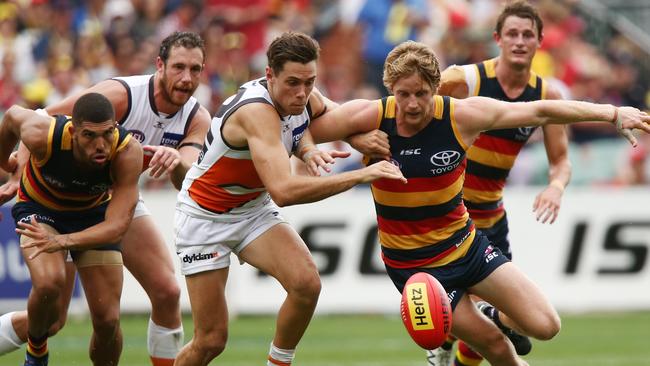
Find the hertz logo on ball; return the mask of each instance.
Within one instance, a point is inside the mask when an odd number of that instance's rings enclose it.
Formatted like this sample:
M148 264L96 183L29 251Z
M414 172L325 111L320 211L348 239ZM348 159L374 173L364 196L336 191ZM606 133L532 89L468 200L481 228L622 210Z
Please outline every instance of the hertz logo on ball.
M408 296L408 306L411 323L414 330L430 330L435 328L432 320L426 288L427 284L421 282L408 284L406 288Z

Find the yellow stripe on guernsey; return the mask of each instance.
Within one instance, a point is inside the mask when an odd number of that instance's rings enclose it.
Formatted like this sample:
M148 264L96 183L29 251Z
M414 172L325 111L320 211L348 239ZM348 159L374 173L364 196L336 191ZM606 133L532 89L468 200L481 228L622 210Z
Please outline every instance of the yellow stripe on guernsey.
M453 99L450 99L449 104L451 125L455 138L466 152L470 146L467 146L459 131L458 132L457 123L455 119L455 104ZM436 95L436 107L438 107L438 102L440 105L440 112L436 111L435 114L436 118L441 119L443 112L443 104L444 102L441 96Z
M373 187L373 192L376 202L386 206L409 207L417 207L435 205L446 203L456 196L463 186L464 177L462 174L454 183L449 186L439 190L420 192L403 193L386 191Z
M471 230L470 234L458 247L458 248L443 258L429 265L423 266L426 268L431 268L444 266L465 256L471 246L470 244L474 241L476 230Z
M502 169L511 169L515 162L517 155L512 155L504 154L494 151L487 150L474 145L469 148L467 155L468 159L475 161L484 165L495 167Z
M404 235L398 235L388 234L380 230L379 233L379 239L381 244L387 248L400 249L412 249L427 246L449 238L450 234L466 226L469 215L467 211L461 218L445 227L422 234Z
M505 211L501 211L498 215L488 218L483 219L477 218L472 218L472 219L474 223L477 228L488 228L493 226L505 215Z
M502 190L495 191L491 191L477 190L466 187L463 187L463 193L464 197L471 197L471 202L494 202L498 200L502 197Z
M434 323L431 314L431 310L429 306L429 302L427 290L427 284L423 282L415 282L406 285L407 301L411 323L412 328L417 331L422 330L430 330L435 329Z
M50 126L48 132L48 138L46 154L44 158L35 162L36 167L40 167L42 166L48 161L51 156L52 152L52 142L56 125L54 117L51 117L51 121Z

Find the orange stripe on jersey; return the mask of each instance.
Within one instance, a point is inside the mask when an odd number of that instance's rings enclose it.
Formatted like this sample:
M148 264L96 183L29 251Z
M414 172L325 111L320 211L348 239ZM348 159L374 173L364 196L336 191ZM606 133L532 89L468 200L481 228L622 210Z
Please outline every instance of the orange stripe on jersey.
M256 198L263 193L264 186L257 173L252 160L248 159L236 159L223 156L202 175L192 182L192 184L188 190L189 195L197 204L206 209L217 212L226 212L234 208L239 207L247 202ZM228 186L241 188L244 192L240 194L236 194L228 190Z
M458 205L455 210L442 217L437 217L414 221L392 220L377 216L378 226L381 231L387 234L397 235L416 234L422 234L445 227L459 220L467 217L467 213L465 209L464 205Z
M472 189L466 186L463 190L463 198L469 201L478 203L483 202L493 202L499 200L502 196L502 190L496 191L484 191Z
M463 178L462 176L450 185L442 189L436 190L432 190L421 192L409 192L405 193L386 191L373 186L372 192L376 202L382 205L388 206L407 207L415 207L436 205L448 202L458 194L462 190L463 184Z
M520 142L513 141L508 139L498 137L485 134L480 134L474 143L472 147L483 148L481 149L489 150L506 155L517 155L520 151L524 144Z
M392 235L379 230L379 240L382 246L395 249L415 249L443 241L452 236L457 231L466 226L469 215L466 213L459 219L448 224L447 226L421 234L403 235Z
M422 178L408 178L408 185L396 179L379 179L372 183L373 188L375 188L386 191L413 192L423 192L440 190L445 188L458 181L459 177L463 176L465 166L465 162L457 168L447 174L431 179L430 177Z
M465 177L464 190L468 188L474 190L495 191L502 191L505 186L505 180L498 179L488 179L480 177L467 173ZM466 198L466 195L463 197Z

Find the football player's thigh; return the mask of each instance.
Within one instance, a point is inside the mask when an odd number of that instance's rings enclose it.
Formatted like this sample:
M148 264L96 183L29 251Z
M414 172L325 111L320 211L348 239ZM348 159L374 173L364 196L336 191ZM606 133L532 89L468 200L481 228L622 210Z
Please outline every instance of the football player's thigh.
M172 279L174 270L173 264L169 250L163 238L150 215L145 215L133 219L122 241L122 253L125 267L137 278L141 284L146 277L151 281ZM143 282L143 286L148 289L148 287ZM161 278L162 273L167 276Z
M486 278L471 288L471 291L485 300L507 315L517 323L522 326L531 326L536 323L533 314L554 314L554 310L538 286L534 283L511 261L500 266Z
M225 297L225 288L229 272L228 267L219 269L211 270L185 276L188 293L190 299L192 315L195 329L195 334L200 335L204 335L216 332L222 334L226 334L228 318L228 314L227 305Z
M291 226L285 223L280 223L270 228L254 240L239 253L239 257L246 262L274 277L282 283L290 278L295 278L310 271L317 271L314 263L307 247L301 238Z

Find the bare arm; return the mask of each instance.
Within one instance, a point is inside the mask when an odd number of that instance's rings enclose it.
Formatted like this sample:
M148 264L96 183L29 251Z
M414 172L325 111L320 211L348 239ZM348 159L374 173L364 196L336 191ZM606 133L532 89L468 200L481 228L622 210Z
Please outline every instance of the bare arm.
M461 66L455 65L450 66L441 73L441 80L437 94L462 99L469 97L469 91L465 76L465 72Z
M344 191L357 184L369 182L382 177L405 180L399 170L388 162L379 163L363 169L325 177L315 177L292 175L289 158L279 138L280 134L280 126L276 112L271 106L263 104L250 104L242 107L232 115L224 128L224 135L232 142L245 139L250 150L257 173L274 201L280 206L284 206L317 201Z
M375 100L374 101L360 99L347 102L313 120L310 126L310 131L316 143L342 140L353 134L368 132L379 127L379 101Z
M465 99L454 99L455 107L455 118L459 132L467 145L471 145L480 132L487 130L531 126L540 126L548 124L565 124L588 121L594 121L608 123L613 123L618 119L623 130L638 128L650 134L650 116L646 113L631 107L616 107L611 105L590 103L578 101L543 100L527 102L510 103L483 97L472 97Z
M66 115L71 115L75 102L83 95L91 92L95 92L103 95L108 98L111 102L115 111L115 117L117 121L120 121L126 113L128 106L128 94L126 88L118 81L110 79L100 82L88 88L68 97L61 101L45 108L47 113L51 115L59 114Z
M11 164L9 158L19 141L23 142L27 148L35 158L40 159L45 157L47 150L47 138L52 119L52 117L41 115L32 110L14 104L5 114L0 125L0 167L7 171L14 171L16 168L15 161Z
M568 156L568 137L565 125L543 125L544 139L544 143L549 163L549 183L547 187L536 196L533 206L533 210L538 221L553 223L557 218L561 204L561 200L565 188L568 184L571 176L571 163ZM548 91L548 99L561 99L561 96L557 89L550 87Z

